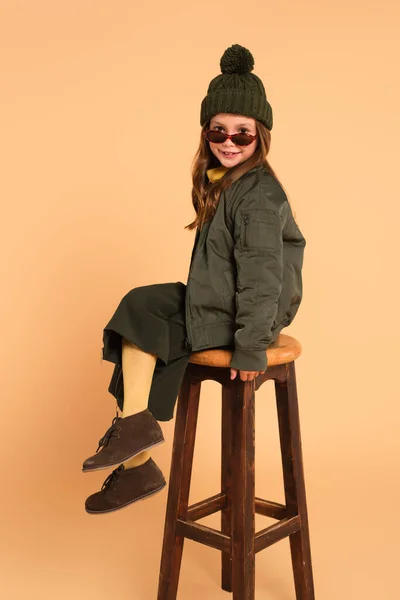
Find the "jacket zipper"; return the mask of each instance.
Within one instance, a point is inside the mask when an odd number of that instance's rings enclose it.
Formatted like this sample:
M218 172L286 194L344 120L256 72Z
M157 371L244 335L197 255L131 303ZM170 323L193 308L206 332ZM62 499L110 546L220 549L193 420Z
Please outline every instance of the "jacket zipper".
M190 311L190 305L189 286L191 269L189 272L187 288L186 289L186 293L187 297L186 302L186 336L184 341L185 347L190 350L192 346L190 340L191 335L190 334L190 322L191 318Z
M189 270L187 287L186 288L186 293L187 297L186 302L186 313L185 317L186 323L186 330L187 334L184 342L186 349L191 349L192 345L190 340L191 336L190 333L190 322L191 318L190 307L190 292L189 288L190 284L190 276L193 269L194 261L198 250L199 244L199 240L201 232L199 231L196 247L192 255L191 260L191 265Z
M247 228L249 221L249 215L250 214L246 213L244 215L244 228L245 226L244 233L244 245L247 246L248 244L247 233L248 229Z

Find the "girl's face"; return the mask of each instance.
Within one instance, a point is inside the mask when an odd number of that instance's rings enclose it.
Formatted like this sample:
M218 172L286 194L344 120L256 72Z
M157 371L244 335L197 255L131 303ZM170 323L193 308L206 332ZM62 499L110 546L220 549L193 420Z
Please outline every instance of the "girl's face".
M216 143L208 142L211 150L224 167L232 167L248 159L255 151L257 144L257 137L252 143L246 146L239 146L234 144L231 139L227 139L222 143ZM247 133L252 135L256 135L256 128L255 119L241 115L229 113L220 113L212 117L209 128L229 134L238 133Z

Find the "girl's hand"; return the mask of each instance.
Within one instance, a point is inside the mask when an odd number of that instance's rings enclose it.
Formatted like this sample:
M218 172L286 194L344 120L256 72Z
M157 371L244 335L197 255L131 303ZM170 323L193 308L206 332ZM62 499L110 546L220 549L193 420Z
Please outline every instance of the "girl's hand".
M241 370L239 371L240 375L240 379L243 381L251 381L260 374L264 374L266 370L260 371L249 371ZM232 368L230 370L230 376L232 380L235 379L236 376L239 370Z

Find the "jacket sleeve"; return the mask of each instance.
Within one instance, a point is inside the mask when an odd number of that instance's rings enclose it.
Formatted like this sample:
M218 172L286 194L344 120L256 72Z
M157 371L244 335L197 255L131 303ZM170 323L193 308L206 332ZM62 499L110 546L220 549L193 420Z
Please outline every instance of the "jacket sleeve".
M283 275L283 231L288 215L288 199L275 198L272 190L264 195L262 186L257 194L254 190L240 202L234 217L234 256L237 274L235 347L230 366L235 369L260 371L268 369L266 351L272 340L271 328L277 312L278 302L282 287Z

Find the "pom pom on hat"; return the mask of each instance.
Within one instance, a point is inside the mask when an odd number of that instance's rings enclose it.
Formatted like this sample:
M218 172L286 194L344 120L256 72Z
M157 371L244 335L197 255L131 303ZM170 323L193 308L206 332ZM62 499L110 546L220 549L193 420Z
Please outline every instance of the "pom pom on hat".
M235 44L226 49L220 61L221 72L224 74L231 74L233 73L242 74L251 72L254 68L254 59L250 51L244 47L238 44Z

